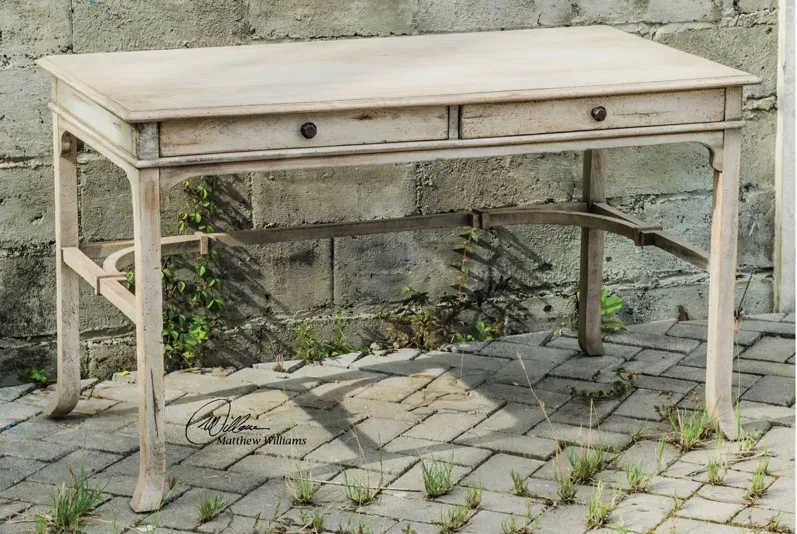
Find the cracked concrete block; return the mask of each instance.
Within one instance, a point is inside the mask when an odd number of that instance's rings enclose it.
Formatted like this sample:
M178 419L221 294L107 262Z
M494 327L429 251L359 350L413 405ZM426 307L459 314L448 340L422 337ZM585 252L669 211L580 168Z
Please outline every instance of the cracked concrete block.
M414 26L419 33L434 33L515 29L545 26L562 26L570 24L574 15L571 3L554 0L541 0L530 2L523 0L498 0L487 3L476 0L419 0L417 9L414 16Z
M775 27L763 25L748 27L720 27L672 32L658 32L656 39L661 43L726 65L759 76L763 81L761 85L745 87L744 94L748 97L767 96L776 93L777 63L777 32Z
M11 66L30 66L36 58L46 55L64 53L69 50L71 43L70 12L72 0L4 0L0 6L0 42L3 46L0 50L0 67Z
M233 45L243 43L246 32L246 3L242 0L197 0L190 2L179 0L138 0L134 2L93 2L85 1L73 2L72 20L74 51L78 53L129 50L160 49Z
M51 116L47 106L50 96L50 75L37 68L9 68L0 70L0 158L21 159L37 157L49 158L52 151L52 125ZM0 39L0 44L4 46L4 41Z
M386 36L412 33L412 21L414 0L395 0L388 2L370 2L366 0L319 2L311 0L262 0L250 3L248 14L252 35L257 38L269 40L380 36Z
M16 167L0 168L0 246L7 248L17 248L21 246L47 246L54 241L54 200L52 167L43 165L35 167Z

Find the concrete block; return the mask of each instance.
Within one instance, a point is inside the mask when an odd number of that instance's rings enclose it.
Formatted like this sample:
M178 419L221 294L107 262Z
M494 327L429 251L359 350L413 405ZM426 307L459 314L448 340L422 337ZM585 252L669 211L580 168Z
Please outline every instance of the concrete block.
M0 246L7 248L15 248L27 245L47 246L54 240L54 204L52 167L46 166L18 167L0 168Z
M745 125L742 131L741 182L744 187L774 188L776 132L776 113L772 111L762 111L764 112L745 113Z
M761 97L776 93L777 47L777 30L771 26L760 25L749 27L718 27L705 29L658 33L655 39L663 44L724 64L761 77L763 81L761 85L745 87L744 93L748 97Z
M246 31L246 3L242 0L200 0L189 2L178 0L142 0L134 3L124 2L74 2L72 20L74 51L78 53L132 50L234 45L244 42Z
M415 183L410 167L405 165L373 165L358 167L345 167L325 169L309 169L252 175L252 200L253 220L254 226L307 224L322 222L355 221L409 215L415 211Z
M88 376L105 380L110 379L115 371L126 370L132 370L136 368L136 341L134 336L92 341L87 342L85 353L88 359L85 366L88 370Z
M67 52L71 44L70 12L71 0L5 0L0 7L0 34L2 38L2 51L0 51L0 67L10 66L26 66L32 64L33 60L41 56Z
M401 288L408 286L420 292L427 292L436 297L448 292L454 294L449 285L457 279L458 271L449 265L459 257L452 249L460 240L458 230L431 231L365 236L335 239L334 260L334 295L336 305L344 306L395 302L404 298ZM474 254L471 265L471 277L480 277L487 266Z
M290 39L311 39L350 36L362 37L371 36L385 36L412 33L413 0L397 0L389 2L374 3L366 0L322 2L307 0L262 0L250 3L248 15L252 33L254 37L267 40Z
M706 22L719 20L720 14L720 6L713 0L681 0L677 1L659 0L640 2L633 0L592 0L579 3L577 9L577 15L573 21L578 24L614 24L646 22L651 23L688 22Z
M778 5L778 0L738 0L737 7L741 13L752 13L760 11L772 11L777 9Z
M580 155L573 153L555 154L457 160L444 160L419 163L417 173L420 184L420 206L423 213L434 213L455 210L508 206L549 201L572 201L574 188L580 187L581 173Z
M52 152L52 123L47 105L50 97L50 75L37 68L9 68L0 70L0 158L30 158L38 156L49 156ZM1 16L3 7L0 7Z
M499 0L487 3L476 0L451 0L444 2L429 0L419 0L414 19L416 30L421 33L432 33L515 29L542 26L561 26L570 24L573 16L573 9L570 3L553 0L546 0L531 2L523 0Z

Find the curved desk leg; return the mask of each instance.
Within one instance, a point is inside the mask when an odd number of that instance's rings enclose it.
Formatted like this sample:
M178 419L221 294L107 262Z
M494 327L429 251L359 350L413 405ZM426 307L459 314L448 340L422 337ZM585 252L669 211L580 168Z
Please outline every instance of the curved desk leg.
M581 254L578 308L578 342L583 352L591 356L599 356L605 353L602 342L601 317L602 269L604 245L604 231L581 228ZM605 181L607 161L607 150L589 150L584 152L583 200L589 204L605 201Z
M725 130L722 157L722 171L715 171L714 183L710 260L710 275L707 348L706 407L711 418L719 423L721 429L729 439L737 439L737 430L732 398L734 347L734 296L737 256L738 217L740 170L741 130Z
M137 375L139 399L140 465L138 482L130 506L137 512L151 511L157 508L161 502L165 477L164 369L162 335L162 308L159 179L160 172L157 168L131 172L129 176L133 198L134 222L136 321L137 345Z
M79 246L77 179L77 143L75 137L64 131L57 115L53 114L56 239L55 243L56 259L57 313L57 355L58 363L56 396L43 408L46 415L54 417L68 415L77 404L80 390L79 313L79 275L62 261L62 247L75 247Z

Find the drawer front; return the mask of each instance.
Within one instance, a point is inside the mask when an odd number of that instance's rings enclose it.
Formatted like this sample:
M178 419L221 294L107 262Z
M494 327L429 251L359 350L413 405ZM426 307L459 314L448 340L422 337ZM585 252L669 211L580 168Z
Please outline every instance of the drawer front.
M297 148L317 147L448 139L448 107L436 106L294 114L283 114L262 116L175 120L162 122L160 128L160 151L162 156L177 156L210 153Z
M704 90L667 93L597 97L499 104L467 105L462 107L460 123L460 138L481 138L563 132L724 121L725 103L724 89Z

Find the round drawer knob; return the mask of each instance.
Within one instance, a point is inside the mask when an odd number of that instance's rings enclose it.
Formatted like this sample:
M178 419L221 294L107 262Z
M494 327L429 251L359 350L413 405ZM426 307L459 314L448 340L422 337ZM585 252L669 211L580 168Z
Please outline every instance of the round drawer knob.
M302 136L307 139L313 139L317 134L317 127L313 122L309 122L302 125L300 129Z
M604 121L607 117L608 114L606 108L602 106L596 106L591 111L591 115L594 120L600 122Z

